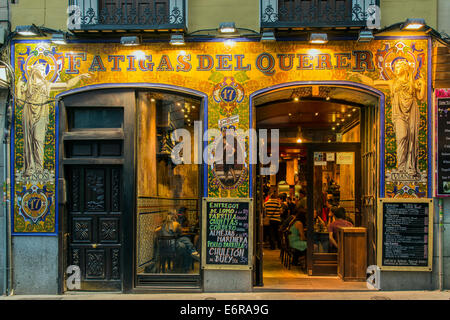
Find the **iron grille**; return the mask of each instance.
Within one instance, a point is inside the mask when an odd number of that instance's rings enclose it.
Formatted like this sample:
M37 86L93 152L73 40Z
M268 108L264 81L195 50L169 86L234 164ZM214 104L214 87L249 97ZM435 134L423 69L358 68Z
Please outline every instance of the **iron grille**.
M69 10L68 29L73 30L112 30L121 29L125 30L164 29L186 29L186 0L69 0Z
M367 21L374 9L374 5L379 6L380 0L261 0L261 27L266 28L290 28L313 27L362 27L366 26Z

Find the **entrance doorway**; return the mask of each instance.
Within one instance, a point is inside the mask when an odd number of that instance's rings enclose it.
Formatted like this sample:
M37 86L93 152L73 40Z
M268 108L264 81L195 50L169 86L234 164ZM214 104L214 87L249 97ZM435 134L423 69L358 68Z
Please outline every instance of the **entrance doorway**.
M373 138L375 129L378 99L370 94L350 88L323 86L311 86L307 87L289 87L262 94L253 99L256 129L279 129L279 152L278 173L271 175L260 175L261 164L256 165L255 198L259 225L257 239L255 274L255 286L274 285L292 287L292 283L302 279L309 282L315 277L339 282L338 274L337 225L370 228L364 254L373 255L373 251L369 252L375 230L368 222L376 221L373 208L363 205L361 200L369 194L374 198L376 175L368 180L365 172L376 172L376 144ZM281 208L281 222L276 234L279 239L271 239L274 233L266 210L272 199L279 201ZM297 248L292 242L297 236L303 244ZM362 150L371 150L371 157L362 154ZM274 141L268 140L269 153ZM366 268L367 263L362 263L360 268ZM356 251L347 254L358 254ZM368 121L373 121L371 127Z

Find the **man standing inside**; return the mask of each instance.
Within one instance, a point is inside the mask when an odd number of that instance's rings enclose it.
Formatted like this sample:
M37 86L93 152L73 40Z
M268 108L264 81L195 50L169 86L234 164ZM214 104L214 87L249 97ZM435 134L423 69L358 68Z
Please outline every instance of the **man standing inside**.
M264 205L265 213L269 218L270 222L269 231L270 236L269 238L271 251L275 249L275 245L277 244L278 248L281 249L281 240L278 234L279 229L281 221L281 212L282 208L280 203L275 192L271 194L270 198Z

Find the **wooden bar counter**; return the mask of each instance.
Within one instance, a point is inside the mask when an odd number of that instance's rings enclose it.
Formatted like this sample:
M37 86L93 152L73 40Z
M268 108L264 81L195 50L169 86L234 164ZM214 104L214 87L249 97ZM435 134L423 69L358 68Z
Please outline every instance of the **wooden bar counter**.
M367 257L367 229L362 227L344 227L338 229L338 246L339 244L338 253L338 274L341 279L345 281L366 281Z

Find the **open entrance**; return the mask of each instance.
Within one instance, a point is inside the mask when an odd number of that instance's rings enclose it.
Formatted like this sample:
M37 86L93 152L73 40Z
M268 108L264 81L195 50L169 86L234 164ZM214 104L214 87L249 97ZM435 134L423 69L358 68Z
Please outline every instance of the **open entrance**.
M256 165L256 214L261 226L257 231L258 245L256 251L255 285L270 287L302 287L307 282L312 289L315 285L324 288L324 279L328 279L328 287L345 285L343 280L364 281L366 266L375 260L376 218L374 200L376 196L376 163L377 145L376 141L378 98L366 92L346 87L317 85L313 86L290 86L258 95L253 100L257 129L279 129L279 155L278 170L275 174L267 175L260 174L263 164ZM269 139L269 152L274 152L275 142ZM366 287L361 282L358 288ZM351 227L352 229L342 229L339 227ZM310 279L318 279L316 283Z

